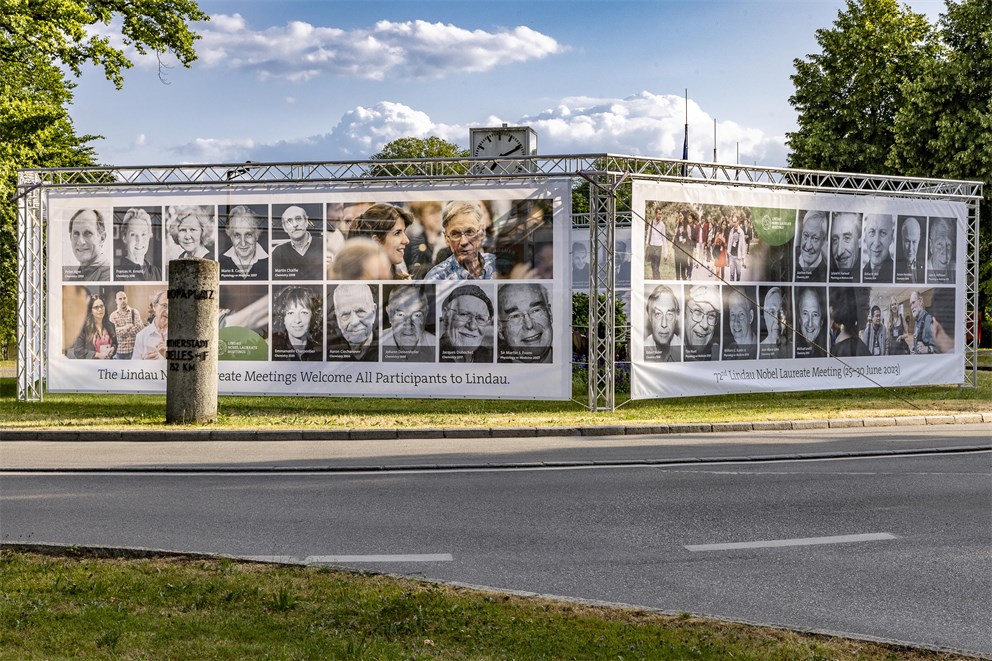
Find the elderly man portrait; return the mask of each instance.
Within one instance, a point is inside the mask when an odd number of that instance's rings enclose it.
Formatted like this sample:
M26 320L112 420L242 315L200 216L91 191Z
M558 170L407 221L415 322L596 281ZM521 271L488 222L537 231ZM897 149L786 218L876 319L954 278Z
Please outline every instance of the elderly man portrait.
M123 290L118 290L115 296L116 308L110 316L110 321L116 328L117 347L114 358L121 360L127 360L132 358L134 350L136 335L147 325L139 312L128 304L128 294Z
M726 310L726 321L725 338L728 331L731 339L728 343L725 339L722 355L723 360L736 360L755 359L757 354L757 305L755 301L756 291L753 287L739 287L724 287Z
M78 265L74 266L63 266L63 281L109 281L111 273L109 260L104 251L107 237L107 226L104 214L95 209L86 208L77 210L71 217L68 226L68 236L72 254Z
M272 249L272 265L273 279L310 280L322 280L325 273L322 241L320 239L321 234L315 230L311 215L319 213L320 205L290 205L280 211L277 204L273 208L273 218L278 213L282 230L289 240Z
M451 255L430 269L423 278L427 280L466 280L493 279L495 275L496 261L495 255L483 252L482 247L485 236L481 209L477 202L453 201L447 203L442 210L442 223L443 235Z
M796 358L825 357L827 348L826 313L823 288L808 287L798 290L796 310L797 310L796 321L799 332L796 337Z
M265 218L267 211L263 205L256 206L239 205L229 209L224 230L231 247L221 254L219 261L221 279L241 281L250 280L269 280L269 263L268 254L264 248L264 230L268 224Z
M167 346L169 311L168 291L162 290L153 294L152 301L153 318L150 323L141 330L135 337L132 357L136 360L164 360L167 352Z
M458 285L450 292L442 304L440 346L440 362L493 363L493 307L490 294L477 285L471 284Z
M902 283L922 284L924 282L925 254L923 235L923 230L925 226L925 217L909 216L900 216L898 220L897 237L897 254L896 259L895 282Z
M955 282L955 244L956 232L954 218L930 218L928 237L926 270L927 268L927 283L932 284L947 284Z
M377 295L377 287L364 284L344 284L329 288L327 360L332 361L378 362L379 330Z
M864 219L863 232L863 260L862 281L868 283L893 283L894 267L892 257L892 246L894 242L894 226L893 217L888 214L866 214Z
M861 213L845 212L833 212L830 233L830 258L829 277L831 282L858 282L860 278L862 217Z
M681 310L680 297L669 285L656 285L647 297L645 315L644 360L648 362L680 362L682 345L681 334Z
M722 308L718 285L696 285L689 287L684 306L684 324L683 352L685 362L719 360L721 313Z
M400 285L392 287L386 287L384 292L385 304L384 329L381 340L383 362L435 362L436 336L427 329L434 327L431 302L434 291L432 286L412 285Z
M761 339L759 343L759 357L765 359L780 359L792 357L792 342L793 330L790 309L791 290L778 286L761 287L762 295L762 306L760 319L763 326Z
M160 208L128 208L115 210L115 217L123 211L119 224L119 249L115 265L115 279L119 281L162 281L160 230Z
M532 283L513 283L500 286L497 294L498 320L498 362L552 363L553 321L548 292L545 286Z
M826 253L828 221L828 215L826 211L810 210L803 214L795 241L796 245L795 269L795 281L802 281L825 282L827 270L826 263Z

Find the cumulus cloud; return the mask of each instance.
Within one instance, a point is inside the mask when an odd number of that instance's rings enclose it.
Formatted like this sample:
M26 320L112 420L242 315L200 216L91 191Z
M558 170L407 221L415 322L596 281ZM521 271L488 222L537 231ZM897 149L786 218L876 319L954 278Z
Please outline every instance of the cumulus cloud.
M571 97L559 101L553 108L512 120L490 117L482 124L490 126L504 123L532 126L538 134L540 151L544 154L603 153L664 158L681 158L685 123L685 101L681 96L643 93L624 98ZM257 144L250 140L198 140L182 148L185 154L200 153L200 158L185 158L185 162L230 161L363 160L395 138L436 136L467 147L470 124L444 124L434 122L426 113L397 102L383 101L369 107L359 106L344 114L327 133L268 144ZM786 150L783 136L769 136L757 129L748 128L731 121L722 121L717 124L718 160L724 163L735 163L739 145L741 163L777 166L785 165ZM712 161L713 118L690 99L689 106L690 160Z
M183 164L196 163L230 163L251 160L250 155L260 146L254 140L245 138L241 139L228 139L196 138L191 142L173 147L169 151L175 155L179 163Z
M658 95L646 92L624 98L571 97L561 100L556 107L518 119L519 123L533 127L538 134L542 149L546 153L606 152L638 156L681 158L685 133L686 115L686 102L683 97L674 95ZM784 165L786 151L783 136L767 136L760 130L746 128L733 121L717 121L718 162L735 163L739 144L741 162L774 165ZM688 103L689 145L689 159L699 161L712 161L714 118L690 99Z
M395 78L439 79L453 73L473 73L487 71L498 66L539 59L566 51L565 47L553 38L524 26L488 31L420 20L402 22L378 21L372 28L347 30L312 25L301 21L293 21L283 26L254 30L239 14L211 16L211 21L197 26L202 39L197 45L201 64L210 67L225 67L253 72L263 79L278 78L302 82L324 75L374 80Z

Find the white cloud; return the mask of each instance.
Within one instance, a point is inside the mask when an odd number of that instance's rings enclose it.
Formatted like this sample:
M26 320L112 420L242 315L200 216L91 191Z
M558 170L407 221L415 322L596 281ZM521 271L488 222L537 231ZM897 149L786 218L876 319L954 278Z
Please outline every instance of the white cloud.
M212 16L210 22L198 24L197 29L203 39L196 44L201 64L210 67L226 67L254 72L261 78L279 78L302 82L324 75L380 80L388 78L438 79L453 73L486 71L502 65L540 59L566 50L553 38L523 26L493 31L471 30L444 23L431 23L421 20L401 22L379 21L370 29L343 30L331 27L322 27L299 21L258 31L252 29L239 14Z
M482 124L488 126L506 123L532 126L538 134L540 154L608 153L665 158L681 158L685 123L685 101L681 96L643 93L625 98L574 97L563 99L553 108L514 120L490 117ZM359 106L348 112L325 134L259 145L250 140L198 140L177 150L185 161L235 161L364 160L395 138L435 136L468 147L469 125L436 124L426 113L397 102L383 101L369 107ZM784 167L786 152L784 137L766 135L757 129L744 127L732 121L721 121L717 126L719 162L734 163L739 144L741 163ZM690 99L689 104L690 160L712 161L713 137L713 118ZM200 153L201 158L187 158L186 154Z
M542 153L557 153L606 152L639 156L681 158L685 133L686 103L684 97L673 95L657 95L646 91L636 95L624 98L571 97L561 100L555 108L522 118L517 122L533 127L538 134ZM741 162L783 166L786 152L783 136L766 136L760 130L743 127L732 121L717 122L717 138L718 160L723 163L735 163L738 142L740 146ZM688 105L689 141L689 160L712 161L714 119L690 99Z
M196 138L191 142L171 148L170 152L176 155L180 163L188 164L193 163L230 163L250 160L250 154L259 146L253 139L228 139Z

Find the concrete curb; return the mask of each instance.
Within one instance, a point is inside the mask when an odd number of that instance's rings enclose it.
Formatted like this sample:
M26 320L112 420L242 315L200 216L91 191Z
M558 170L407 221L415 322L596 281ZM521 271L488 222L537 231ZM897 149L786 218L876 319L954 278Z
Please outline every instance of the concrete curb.
M118 430L40 430L0 429L0 441L95 442L180 442L213 441L239 442L404 440L455 438L459 439L514 438L565 436L599 437L604 436L683 434L879 427L966 424L992 424L992 412L965 414L867 418L844 418L813 420L696 423L635 425L609 425L578 427L518 427L431 429L298 429L294 430L234 429Z

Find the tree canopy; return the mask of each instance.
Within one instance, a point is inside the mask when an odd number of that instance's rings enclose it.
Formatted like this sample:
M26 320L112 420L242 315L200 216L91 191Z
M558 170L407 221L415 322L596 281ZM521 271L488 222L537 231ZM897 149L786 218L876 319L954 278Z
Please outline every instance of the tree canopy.
M823 51L794 60L795 72L792 78L796 93L788 99L798 112L798 131L786 134L791 152L788 158L790 167L880 174L889 172L885 163L893 140L892 127L896 114L904 102L902 85L905 80L918 78L939 50L932 26L924 16L898 5L897 0L848 0L845 11L840 12L832 28L817 30L815 39Z
M434 158L468 158L469 150L435 136L424 138L406 137L396 139L384 145L381 150L370 156L371 160L396 160ZM398 164L389 164L380 166L374 166L371 170L375 176L401 176L414 174L415 167ZM454 167L455 171L467 171L467 167L463 168Z
M434 158L464 158L469 156L469 150L435 136L424 138L406 137L396 139L384 145L382 149L371 156L373 160Z
M981 181L984 185L984 200L980 208L979 247L979 306L989 323L992 319L992 145L992 0L946 0L946 9L936 27L893 0L849 0L831 29L821 29L815 34L823 52L795 60L795 93L789 100L798 112L799 131L787 135L792 152L788 158L791 167Z
M0 0L0 349L14 340L16 317L16 203L11 201L16 191L17 169L40 167L75 167L95 164L96 155L90 143L99 136L77 135L69 112L75 85L65 72L79 76L85 63L97 66L118 89L124 84L123 72L133 65L124 48L132 48L139 53L172 54L186 67L196 59L194 44L197 37L187 23L209 18L190 0ZM112 45L113 34L119 35L123 48Z
M107 78L119 89L123 84L123 71L133 65L124 51L112 45L109 32L119 33L125 47L131 47L141 54L155 53L161 55L171 52L183 66L188 66L197 58L193 43L199 38L188 26L188 22L209 20L193 0L138 0L127 2L119 0L3 0L0 4L0 60L18 63L25 62L34 53L48 61L66 66L76 76L80 75L82 65L88 63L102 68Z

